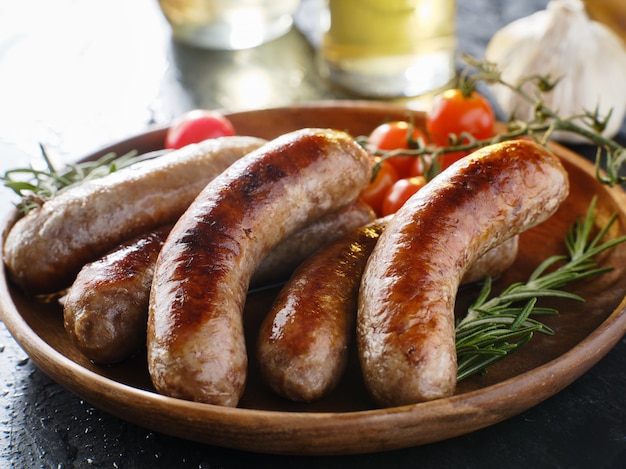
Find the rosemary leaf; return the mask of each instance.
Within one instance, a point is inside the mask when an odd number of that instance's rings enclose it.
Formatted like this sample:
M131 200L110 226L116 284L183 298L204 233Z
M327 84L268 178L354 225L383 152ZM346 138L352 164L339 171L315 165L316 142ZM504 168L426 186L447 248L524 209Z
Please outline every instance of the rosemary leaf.
M596 219L595 215L596 197L594 196L583 220L577 220L570 228L565 238L565 244L569 254L564 256L552 256L542 262L531 274L526 282L518 282L508 286L503 292L490 298L492 287L492 278L487 278L474 303L469 307L466 316L456 324L457 380L460 381L473 375L486 373L487 368L520 348L531 340L535 333L554 335L554 330L530 316L559 314L556 309L537 306L538 299L548 297L578 301L585 301L581 296L561 289L575 281L609 272L611 267L598 267L592 258L599 253L626 241L626 236L603 241L610 227L617 220L615 216L611 217L606 225L591 239Z
M461 58L467 65L460 75L461 81L460 87L476 87L479 82L504 86L534 107L535 117L525 122L511 116L507 132L499 137L505 139L521 135L534 136L539 142L547 143L554 131L564 131L583 137L591 143L597 146L595 165L596 169L596 179L610 187L626 182L626 178L623 174L623 167L626 162L626 149L616 141L601 134L612 116L612 110L605 116L601 116L597 107L593 110L586 110L579 114L568 116L560 116L558 110L549 108L542 97L559 85L560 77L555 80L548 76L533 75L526 77L514 84L503 79L501 71L496 64L474 58L468 54L462 54ZM474 141L475 148L495 142L491 141Z
M545 103L543 96L559 85L560 78L554 79L548 76L531 75L515 83L510 83L502 78L502 74L496 64L474 58L467 54L462 54L461 58L466 64L459 77L459 88L468 93L477 87L480 82L504 86L534 107L535 112L532 118L525 120L510 115L506 130L490 138L479 140L467 133L449 136L449 144L444 147L419 142L413 149L388 151L367 148L374 154L380 157L374 168L374 173L383 160L401 154L424 158L428 154L431 164L425 166L428 170L426 175L428 180L432 179L440 170L438 163L438 156L443 154L462 151L469 152L488 145L524 136L530 137L542 145L547 145L555 131L571 133L582 137L597 147L595 162L596 177L599 182L612 187L626 182L626 176L623 171L626 164L626 148L616 141L603 135L602 132L611 116L611 111L605 116L600 116L598 109L562 117L557 110L549 108ZM367 146L367 136L357 139L363 146Z
M56 169L42 146L40 146L46 169L42 170L31 168L20 168L8 170L0 178L4 185L18 195L22 199L15 205L22 213L26 213L41 206L48 200L70 188L94 179L100 178L119 170L149 159L162 155L166 151L156 151L142 154L132 151L120 156L113 153L108 153L96 160L71 164L61 169Z

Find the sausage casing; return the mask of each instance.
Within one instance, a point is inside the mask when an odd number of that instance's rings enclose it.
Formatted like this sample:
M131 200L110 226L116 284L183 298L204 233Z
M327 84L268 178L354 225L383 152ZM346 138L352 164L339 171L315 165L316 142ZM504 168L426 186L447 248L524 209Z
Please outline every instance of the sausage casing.
M241 157L266 142L260 138L235 136L209 140L173 151L162 156L84 183L61 193L17 221L8 232L4 247L4 258L11 280L28 293L47 293L59 291L70 285L78 272L86 263L96 259L125 241L164 224L172 223L179 217L207 183Z
M262 378L278 394L296 402L309 402L326 396L334 389L343 374L349 358L349 348L354 332L353 328L356 319L358 291L363 271L369 257L391 216L387 216L357 229L321 249L301 264L287 283L281 290L261 325L257 342L257 356ZM487 252L472 265L464 276L462 283L469 283L502 273L514 262L518 247L518 236L514 237Z
M460 280L469 266L481 255L499 243L549 218L568 194L569 186L567 174L557 157L547 149L532 141L506 141L486 147L451 166L408 200L389 223L369 258L360 287L357 323L357 344L365 383L375 401L384 406L410 404L452 395L456 386L456 363L454 321L454 304Z
M320 129L304 129L281 136L242 158L208 185L174 226L158 258L150 299L147 342L149 371L156 389L164 394L185 399L227 406L236 406L244 390L247 370L247 357L241 316L251 275L267 253L292 233L324 215L353 202L370 180L371 170L368 155L349 135L339 131Z
M279 283L288 280L296 267L306 259L321 248L341 237L371 222L376 218L375 213L370 206L358 200L348 206L327 215L305 227L297 231L282 242L265 257L255 271L250 283L254 287Z
M156 259L171 227L164 226L147 234L128 241L101 258L84 266L78 274L63 301L64 311L64 327L73 344L88 358L98 364L112 364L125 359L145 346L149 295Z
M111 364L124 360L145 346L149 298L152 278L158 254L172 226L165 226L129 241L95 261L87 264L80 271L63 300L65 328L75 346L92 361L101 364ZM332 240L373 220L375 216L370 207L358 201L316 221L293 234L269 253L255 273L251 281L259 287L285 280L297 264Z

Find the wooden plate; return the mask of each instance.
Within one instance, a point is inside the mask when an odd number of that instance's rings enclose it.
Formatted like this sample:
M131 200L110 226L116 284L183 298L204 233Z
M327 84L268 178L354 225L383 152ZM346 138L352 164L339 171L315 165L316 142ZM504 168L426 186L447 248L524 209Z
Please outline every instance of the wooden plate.
M63 330L61 309L55 304L44 304L22 294L0 273L0 304L4 322L17 341L39 367L53 379L91 403L123 419L156 431L209 444L257 452L291 454L346 454L382 451L424 444L468 433L511 417L557 393L585 372L609 351L626 331L626 245L620 245L599 258L600 264L615 267L612 272L570 287L586 299L585 304L562 300L551 302L561 313L547 322L557 332L553 337L537 336L523 349L490 369L487 375L462 382L453 397L415 405L381 409L375 407L367 395L354 361L334 394L314 404L294 404L273 395L261 382L252 355L247 389L239 408L234 409L183 401L156 394L150 384L144 354L117 366L103 367L94 365L73 348ZM611 214L618 213L618 222L609 235L615 237L626 232L626 197L620 188L611 189L597 182L592 163L556 144L553 149L563 160L571 180L571 194L551 220L522 235L519 256L514 266L496 283L499 287L524 278L546 257L563 251L563 238L570 224L586 211L593 194L598 196L598 223L604 223ZM353 102L323 102L284 108L236 113L229 115L239 133L269 138L301 127L334 127L362 136L387 119L407 119L411 113L404 109L384 104ZM248 339L251 347L260 320L272 301L275 289L250 294L245 314ZM150 151L161 147L165 131L160 129L120 142L87 157L94 158L110 150L121 154L132 149ZM476 292L474 287L459 292L459 307L467 304ZM423 125L423 114L412 113L417 125Z

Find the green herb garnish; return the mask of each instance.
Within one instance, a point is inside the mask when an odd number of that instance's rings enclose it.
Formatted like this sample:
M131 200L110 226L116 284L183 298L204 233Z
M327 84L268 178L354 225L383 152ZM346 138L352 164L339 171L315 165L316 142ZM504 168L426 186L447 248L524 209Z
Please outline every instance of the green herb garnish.
M142 161L156 157L163 153L162 151L151 152L139 155L135 150L119 157L114 153L108 153L96 160L70 164L60 169L55 168L43 146L40 146L46 168L41 170L30 168L19 168L6 171L0 178L6 187L14 191L22 199L16 205L20 212L25 213L42 205L47 201L67 189L93 179L99 178Z
M563 116L545 104L544 94L554 89L559 83L559 79L554 79L549 76L530 75L513 84L502 79L502 73L494 63L476 59L464 53L461 58L467 65L460 74L458 87L467 92L475 88L481 83L498 84L508 88L533 106L534 114L531 119L523 120L511 116L506 124L506 130L488 139L477 139L467 132L456 135L450 135L450 143L446 147L426 145L422 142L413 149L391 150L369 150L381 158L374 168L374 172L383 160L399 155L411 155L418 157L430 156L431 165L427 180L431 179L440 172L437 156L448 153L472 151L482 147L523 136L529 137L546 146L555 130L582 136L597 148L595 162L597 180L611 187L626 182L626 177L623 173L623 167L626 163L626 148L614 140L601 135L611 117L611 112L604 116L600 114L598 109L585 111L575 115ZM367 142L367 136L356 139L364 146Z
M512 284L500 294L489 299L492 285L491 278L487 279L478 297L468 310L467 315L456 325L456 344L458 363L457 379L461 381L477 373L484 373L487 367L504 358L531 340L535 332L552 335L553 330L530 316L551 315L559 314L557 310L537 306L538 299L548 297L556 297L578 301L585 301L581 296L560 289L573 282L610 271L611 267L599 268L592 258L598 254L626 240L626 235L606 241L602 241L611 226L617 219L616 215L610 218L607 224L591 239L596 218L594 214L596 205L596 197L594 197L584 219L574 223L566 235L565 243L568 254L549 257L536 268L527 281Z

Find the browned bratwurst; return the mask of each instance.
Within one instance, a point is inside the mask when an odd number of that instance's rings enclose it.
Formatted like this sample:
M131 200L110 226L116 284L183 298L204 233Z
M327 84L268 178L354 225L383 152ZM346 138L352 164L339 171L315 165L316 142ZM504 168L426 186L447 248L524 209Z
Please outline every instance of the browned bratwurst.
M375 212L364 202L358 200L348 206L327 215L294 233L273 249L262 261L253 274L251 281L251 287L260 287L287 281L297 266L307 258L322 247L348 233L373 221L376 217Z
M98 258L125 241L166 223L172 223L179 217L207 183L240 157L266 143L260 138L235 136L210 140L168 153L160 157L88 182L67 190L17 221L7 235L4 247L4 258L11 280L28 293L48 293L58 291L70 285L78 272L86 263Z
M101 364L111 364L125 359L145 346L149 298L152 278L158 254L171 226L167 226L144 235L124 244L97 260L84 266L63 299L65 328L75 346L92 361ZM344 234L373 220L375 216L370 207L358 201L328 215L296 232L271 251L254 274L252 282L260 286L286 279L298 264L322 246Z
M260 328L257 345L258 362L263 379L278 394L294 401L309 402L325 396L335 387L344 372L348 359L348 348L353 336L357 309L358 290L365 265L381 233L392 216L388 216L357 229L318 251L300 265L286 285L282 288ZM509 240L487 252L475 262L464 276L462 283L469 283L490 276L497 276L512 265L517 253L519 237L515 236Z
M79 273L64 299L64 327L74 345L89 359L100 364L112 364L125 359L145 346L149 295L155 265L158 254L172 226L165 226L125 243L96 261L86 264Z
M454 304L460 280L470 265L483 253L507 239L548 219L568 194L569 186L567 174L557 157L547 149L532 141L505 141L480 150L454 164L417 193L398 211L381 236L368 261L360 286L357 326L357 341L362 371L367 388L376 402L384 406L404 405L453 395L456 385L456 365L454 315Z
M147 340L149 372L156 389L163 394L185 399L227 406L236 406L244 390L247 371L247 357L243 330L242 313L251 276L265 255L292 233L324 215L353 202L370 180L371 172L368 154L348 135L339 131L320 129L304 129L281 136L235 163L207 186L175 225L159 255L151 292Z

